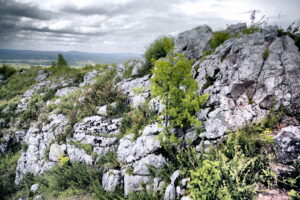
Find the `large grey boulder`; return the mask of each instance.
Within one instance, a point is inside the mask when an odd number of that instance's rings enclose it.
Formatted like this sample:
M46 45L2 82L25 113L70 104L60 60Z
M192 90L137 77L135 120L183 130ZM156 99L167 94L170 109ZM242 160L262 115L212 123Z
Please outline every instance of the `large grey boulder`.
M226 30L228 32L231 34L233 34L241 32L243 30L247 29L247 24L245 23L236 23L238 24L233 24L228 26Z
M32 193L36 193L40 187L40 184L36 183L37 184L33 184L30 189L30 190Z
M269 111L272 106L275 110L282 106L286 107L289 113L293 115L300 113L300 54L292 39L287 36L271 39L265 36L273 31L261 31L253 34L245 35L227 40L215 50L213 54L204 59L196 61L193 67L193 74L199 85L199 93L210 95L207 104L208 109L201 110L198 114L198 119L203 121L205 131L202 135L208 140L217 140L224 137L228 130L234 130L247 124L254 122L259 122L268 115ZM263 56L266 53L267 57Z
M110 169L110 170L103 174L102 181L102 186L105 191L114 191L119 184L120 184L121 180L121 172L120 170L116 170Z
M67 124L67 119L65 115L59 114L51 114L45 122L40 122L32 123L29 130L27 132L23 142L29 146L21 155L18 161L18 164L16 170L16 176L15 183L19 184L20 182L26 174L31 173L35 175L38 175L52 168L57 163L46 158L50 155L47 155L47 150L53 142L57 136L59 134L64 132ZM55 158L54 153L52 158L52 159L57 160L57 153ZM54 152L54 147L52 151Z
M94 152L98 154L103 155L109 151L114 149L117 143L118 139L116 135L119 133L119 128L121 124L121 118L117 119L110 120L106 118L99 116L90 116L92 117L87 117L82 120L83 121L74 125L74 132L73 137L69 139L72 141L79 142L85 144L92 145Z
M126 95L128 95L129 100L132 106L135 108L139 107L143 103L147 100L145 99L148 98L150 94L150 75L146 75L146 76L140 78L134 79L126 79L118 83L118 87L120 87Z
M118 158L121 162L126 163L130 163L140 159L154 152L160 148L161 148L160 143L157 139L155 135L148 135L144 136L144 135L140 136L136 141L132 141L132 140L134 136L133 134L130 134L121 139L117 151Z
M139 74L140 70L143 70L141 69L145 66L145 62L146 62L144 58L140 58L142 59L132 61L132 62L127 65L132 66L133 70L132 68L132 74L130 75L134 76Z
M143 189L142 186L144 184L152 184L153 182L153 178L149 177L151 176L147 176L133 175L125 174L124 179L124 194L127 195L131 192L134 191L141 191Z
M49 160L56 162L58 162L60 158L64 156L66 149L66 145L64 144L60 145L53 143L50 147L49 156Z
M187 57L189 58L196 59L200 58L205 50L209 50L210 47L209 47L208 43L211 38L213 35L212 31L210 27L206 25L202 25L192 29L179 34L177 38L175 40L175 51L183 54Z
M95 82L96 84L96 78L102 74L103 73L96 71L98 70L94 70L89 72L84 76L84 81L78 86L82 87L94 84Z
M169 184L166 189L164 196L164 198L162 199L167 200L175 200L176 198L176 189L174 185L173 184Z
M166 163L165 158L161 155L160 155L151 154L133 163L133 174L138 175L150 175L149 169L148 168L149 166L153 167L157 169L164 167Z
M300 126L289 126L284 128L274 137L276 148L276 155L279 160L283 163L290 163L298 159L300 160Z

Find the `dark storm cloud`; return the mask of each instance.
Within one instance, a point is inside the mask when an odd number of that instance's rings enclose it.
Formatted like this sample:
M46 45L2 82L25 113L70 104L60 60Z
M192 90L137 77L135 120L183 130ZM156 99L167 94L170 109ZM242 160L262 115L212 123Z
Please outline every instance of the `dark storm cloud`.
M114 5L108 4L96 5L90 5L82 8L78 8L74 5L66 5L60 10L63 12L81 15L99 15L114 16L124 14L129 14L133 15L139 12L142 12L146 10L153 10L156 12L162 11L166 11L166 9L170 9L170 6L175 3L183 1L181 0L163 0L165 1L157 0L135 0L125 4Z
M226 27L227 24L242 22L249 22L249 18L252 11L256 8L257 18L265 14L265 11L269 11L268 17L276 20L278 13L283 13L280 18L280 23L285 24L297 17L299 18L298 10L300 1L294 0L288 0L284 2L280 0L266 0L262 1L256 0L251 1L225 0L213 0L209 1L203 0L128 0L84 0L80 1L64 0L59 1L47 0L0 0L0 48L21 48L25 49L32 48L36 48L46 50L61 50L61 48L69 48L69 50L94 51L135 52L142 52L147 44L160 35L173 35L180 32L202 24L207 24L215 30ZM241 8L236 4L243 4Z
M48 20L54 17L54 13L49 11L43 10L41 10L36 6L32 4L27 3L23 3L17 2L13 0L0 0L0 17L2 17L4 15L33 18L32 19Z

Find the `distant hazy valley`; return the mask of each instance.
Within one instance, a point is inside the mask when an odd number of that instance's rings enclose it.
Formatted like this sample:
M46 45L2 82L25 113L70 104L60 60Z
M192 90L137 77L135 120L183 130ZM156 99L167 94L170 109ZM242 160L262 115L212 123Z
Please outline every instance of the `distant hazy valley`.
M0 63L3 63L13 65L47 65L45 66L51 65L52 62L56 60L59 53L64 55L68 62L71 66L82 66L88 64L102 64L121 63L127 60L132 59L140 58L141 55L132 53L91 53L75 51L61 52L63 51L40 51L22 50L4 49L0 49Z

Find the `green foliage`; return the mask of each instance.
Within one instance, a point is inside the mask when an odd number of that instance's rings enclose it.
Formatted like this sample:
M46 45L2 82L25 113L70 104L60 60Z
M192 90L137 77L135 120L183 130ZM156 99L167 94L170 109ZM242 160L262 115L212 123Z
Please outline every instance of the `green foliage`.
M56 67L62 68L63 67L68 67L68 63L67 62L64 58L62 54L58 54L58 58L57 62Z
M3 64L0 68L0 75L2 75L5 81L7 79L17 72L15 68L9 66L4 64L4 66Z
M59 158L59 165L62 166L63 166L69 163L70 159L68 156L63 156Z
M292 38L295 42L295 44L298 48L299 51L300 49L300 35L296 33L299 31L299 23L297 26L294 21L286 30L280 29L278 29L277 35L280 37L287 35Z
M291 197L288 199L293 200L300 200L300 195L297 191L293 190L292 190L287 194Z
M144 92L145 91L145 87L136 87L131 90L135 93L133 94L139 94Z
M34 80L37 74L37 71L41 69L42 68L36 67L32 68L22 72L16 73L11 76L6 80L5 84L0 87L0 101L3 100L8 100L20 95L24 94L29 88L32 85L36 83L36 81Z
M134 66L128 66L128 62L126 63L125 64L125 70L124 75L123 75L125 79L130 78L132 73L133 67Z
M209 42L210 44L211 49L214 50L219 46L225 42L226 40L230 38L230 34L228 32L224 31L220 31L215 33L214 34L212 38L211 38Z
M17 162L21 154L19 153L21 152L8 152L6 153L0 157L0 199L7 200L5 199L10 199L10 197L19 189L15 186L14 182L15 178L15 171L17 164Z
M202 167L200 168L196 171L191 171L191 176L192 178L189 184L191 192L191 198L196 200L217 199L232 199L228 190L222 183L222 173L220 169L219 170L219 165L222 164L218 161L213 161L205 160L203 163Z
M98 78L95 84L91 86L89 90L82 89L67 96L63 98L61 103L57 106L49 107L50 111L55 109L58 113L62 113L67 115L69 124L69 127L66 133L61 133L61 141L64 141L66 137L72 135L72 126L78 122L82 119L87 116L91 116L96 115L97 110L97 106L105 105L113 103L116 101L116 107L108 107L108 113L110 117L119 117L123 115L123 112L127 112L128 108L128 104L127 97L120 89L118 89L114 81L115 74L115 70L110 70L103 75Z
M153 192L154 191L149 191L145 189L146 190L143 190L139 192L131 192L128 197L127 199L130 200L155 200L160 199L158 194Z
M144 74L142 75L149 73L151 68L153 67L155 61L166 56L169 52L173 50L174 46L174 40L173 38L165 37L165 36L157 39L148 46L145 52L144 56L146 60L146 63L140 74Z
M268 58L270 54L269 49L265 49L263 53L263 55L262 55L264 60L268 60L266 59Z
M84 150L87 154L91 155L93 151L93 146L90 144L86 144L78 142L72 141L69 142L69 143L74 145L79 148Z
M242 30L242 33L245 34L252 34L261 30L260 28L256 27L252 27Z
M134 134L134 140L138 137L140 136L140 131L148 124L149 124L157 119L157 117L154 113L150 111L148 103L144 103L139 108L132 110L124 115L123 120L122 119L120 130L121 128L121 135L132 134Z
M117 152L115 151L108 151L105 155L98 157L97 164L98 167L101 168L112 168L110 169L114 168L115 169L120 167L120 164L117 158Z
M201 105L205 103L208 96L206 95L197 96L196 92L198 87L197 82L193 78L191 72L191 63L193 62L182 55L179 54L175 56L170 55L167 60L159 60L155 62L155 67L152 71L154 75L151 79L151 94L154 96L160 96L164 105L165 105L164 114L166 121L166 125L169 124L169 119L172 118L171 123L169 127L175 127L173 126L184 127L188 127L192 125L198 127L202 126L200 122L196 120L195 112L199 110Z
M294 190L298 192L300 192L299 190L300 188L300 160L296 161L292 164L294 169L295 170L293 170L289 172L283 173L278 179L278 184L279 186L284 188L287 190Z

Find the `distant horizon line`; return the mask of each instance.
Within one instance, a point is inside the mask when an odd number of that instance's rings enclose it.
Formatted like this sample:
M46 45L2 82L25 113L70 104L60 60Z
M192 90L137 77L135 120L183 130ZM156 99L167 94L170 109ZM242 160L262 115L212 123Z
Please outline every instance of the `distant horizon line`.
M0 48L0 51L3 50L21 51L25 51L38 52L59 52L57 53L63 52L61 53L66 52L66 53L71 52L77 52L91 54L129 54L142 55L143 53L126 52L112 52L108 53L100 52L89 52L85 51L71 50L63 51L65 50L38 50L22 49L6 48Z

